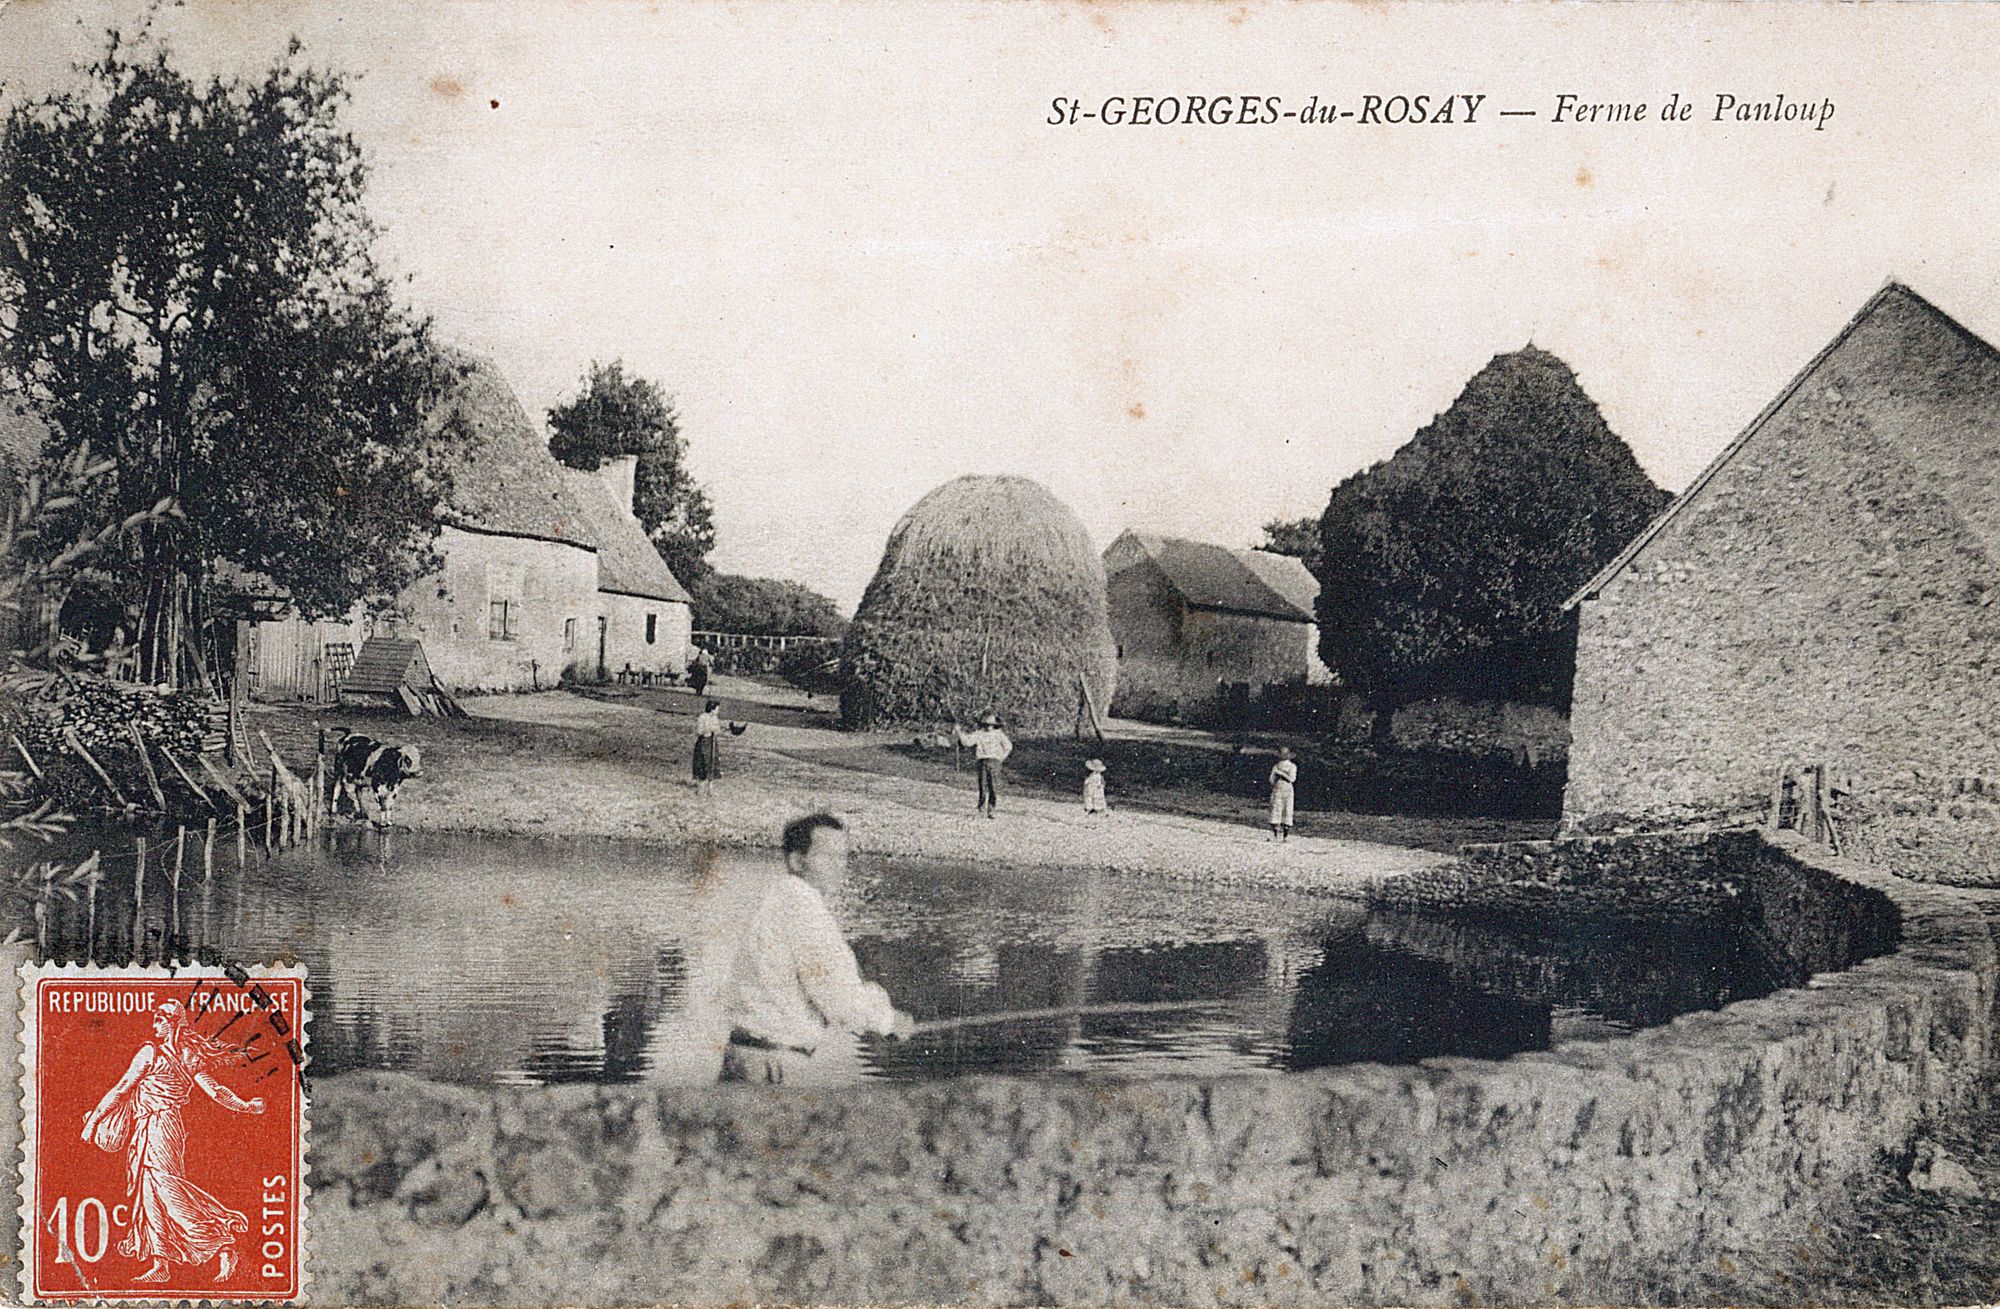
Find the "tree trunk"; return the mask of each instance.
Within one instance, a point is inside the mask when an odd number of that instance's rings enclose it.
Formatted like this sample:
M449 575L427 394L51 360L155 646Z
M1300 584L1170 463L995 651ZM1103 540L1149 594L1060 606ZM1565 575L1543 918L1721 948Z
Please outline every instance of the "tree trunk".
M157 524L144 531L140 552L141 602L137 644L137 679L143 682L178 688L181 684L183 634L188 630L190 589L181 567L182 553L172 525Z
M1371 707L1373 715L1370 732L1370 745L1379 750L1385 751L1394 747L1393 728L1395 708L1393 704L1384 701L1374 703Z

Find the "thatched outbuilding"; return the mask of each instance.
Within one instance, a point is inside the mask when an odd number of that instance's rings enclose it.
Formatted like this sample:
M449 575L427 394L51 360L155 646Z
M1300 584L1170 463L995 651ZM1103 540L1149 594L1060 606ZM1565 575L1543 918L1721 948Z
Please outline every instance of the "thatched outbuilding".
M842 715L851 726L969 720L988 711L999 713L1009 731L1028 734L1070 730L1085 688L1100 713L1109 703L1117 664L1107 614L1104 566L1089 536L1075 514L1037 483L1021 477L965 476L944 484L923 497L897 524L845 638Z

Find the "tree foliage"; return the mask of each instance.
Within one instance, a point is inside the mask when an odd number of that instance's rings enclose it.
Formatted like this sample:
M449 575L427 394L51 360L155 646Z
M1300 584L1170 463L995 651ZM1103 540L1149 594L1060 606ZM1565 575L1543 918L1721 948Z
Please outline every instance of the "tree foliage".
M0 138L0 318L5 362L52 431L47 457L59 461L86 444L109 458L115 471L74 506L79 536L170 499L182 512L148 522L101 562L129 600L141 677L171 683L189 672L212 596L214 563L223 559L271 577L308 616L342 612L360 599L397 592L433 563L436 511L449 489L445 457L456 431L427 419L448 380L423 324L397 303L371 252L376 230L362 204L367 172L358 145L340 124L349 99L341 76L307 68L297 42L259 79L194 81L176 69L165 49L113 38L76 87L14 106Z
M1322 657L1348 683L1383 707L1435 693L1567 705L1574 659L1575 622L1560 606L1663 507L1668 496L1652 484L1561 359L1534 347L1496 358L1472 378L1450 408L1389 459L1336 486L1322 517L1319 614Z
M594 472L605 460L628 455L638 456L633 511L664 560L683 584L692 587L691 578L705 571L705 559L716 543L710 500L686 466L686 446L672 401L655 382L628 373L621 359L608 364L591 362L578 397L548 410L551 452L565 465Z
M1296 520L1272 520L1263 526L1264 539L1253 548L1268 552L1298 557L1315 576L1319 571L1322 552L1319 517L1307 517Z
M845 632L846 620L832 599L790 580L741 576L704 570L692 581L683 580L693 593L695 622L700 629L737 633L839 637Z

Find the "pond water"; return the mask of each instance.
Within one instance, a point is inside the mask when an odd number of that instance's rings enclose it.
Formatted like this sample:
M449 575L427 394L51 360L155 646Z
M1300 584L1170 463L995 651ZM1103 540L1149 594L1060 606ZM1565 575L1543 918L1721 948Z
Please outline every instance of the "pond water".
M1084 1013L960 1027L903 1042L834 1036L811 1063L807 1084L984 1073L1132 1076L1279 1072L1354 1061L1404 1062L1444 1054L1492 1057L1633 1029L1794 983L1743 931L1672 940L1578 925L1518 936L1301 894L1184 885L1137 877L955 867L861 857L830 900L867 974L921 1020L1126 1003L1209 1002L1195 1009ZM236 867L233 852L219 853L211 881L190 858L177 896L158 860L136 907L128 858L27 924L45 958L113 961L212 946L231 960L303 960L312 992L312 1070L399 1069L466 1084L659 1079L695 1084L714 1079L722 1030L717 993L762 871L777 867L775 855L730 850L705 857L645 844L340 830L323 845Z

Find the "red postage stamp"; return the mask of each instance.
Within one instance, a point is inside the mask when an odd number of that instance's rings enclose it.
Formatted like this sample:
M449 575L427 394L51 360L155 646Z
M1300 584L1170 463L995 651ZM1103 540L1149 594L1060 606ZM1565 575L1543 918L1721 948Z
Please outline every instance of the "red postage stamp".
M111 968L32 964L23 969L23 1287L30 1302L205 1300L220 1302L294 1302L304 1293L307 992L302 968Z

